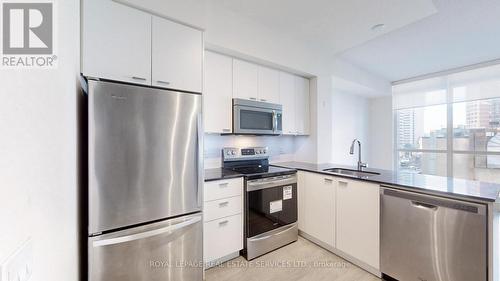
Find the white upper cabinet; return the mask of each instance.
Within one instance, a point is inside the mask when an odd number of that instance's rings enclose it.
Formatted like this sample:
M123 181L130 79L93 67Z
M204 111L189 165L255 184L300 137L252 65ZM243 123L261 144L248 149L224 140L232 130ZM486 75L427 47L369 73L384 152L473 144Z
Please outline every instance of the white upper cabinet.
M296 121L296 128L297 134L302 135L309 135L310 119L310 112L309 105L310 107L309 83L309 79L302 77L297 76L295 80L295 85L296 93L295 97L296 101L295 103L296 107L295 115Z
M112 1L92 0L83 0L82 37L82 73L87 76L96 77L133 83L151 85L151 15Z
M214 58L222 55L207 55L205 71L205 92L207 96L205 100L205 131L209 133L228 133L230 128L232 102L227 90L232 80L232 98L236 98L281 104L283 108L282 130L284 135L308 135L310 131L310 108L309 79L238 59L232 57L232 78L229 77L229 59Z
M147 85L201 93L202 89L203 61L203 36L201 31L164 19L110 0L82 0L82 73L87 76Z
M336 218L337 226L336 230L337 248L340 250L378 270L379 268L379 255L380 251L379 238L380 209L379 196L379 186L377 185L364 182L338 179L337 196L337 211Z
M296 117L295 119L296 111L295 76L291 74L284 72L280 72L279 76L280 90L280 102L283 107L283 115L282 124L283 134L296 135Z
M284 72L280 72L280 102L283 106L283 134L292 135L308 135L310 132L310 110L309 79Z
M152 16L152 85L155 86L202 93L202 72L203 50L203 37L201 31L158 17Z
M259 66L248 62L236 59L233 59L233 97L238 98L254 100L258 100L258 94L259 86L258 88L259 74Z
M232 133L232 58L208 51L205 54L205 76L204 99L204 116L205 132L210 133Z
M263 66L259 66L258 75L258 97L260 101L274 103L279 103L280 99L280 72L276 70Z

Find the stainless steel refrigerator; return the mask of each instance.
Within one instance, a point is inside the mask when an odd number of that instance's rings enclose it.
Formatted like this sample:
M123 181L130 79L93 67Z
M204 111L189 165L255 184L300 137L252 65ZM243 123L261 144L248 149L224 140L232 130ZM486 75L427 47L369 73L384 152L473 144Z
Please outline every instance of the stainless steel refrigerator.
M202 280L203 272L202 259L202 160L201 95L88 79L88 275L90 281L152 281L157 280L194 281Z

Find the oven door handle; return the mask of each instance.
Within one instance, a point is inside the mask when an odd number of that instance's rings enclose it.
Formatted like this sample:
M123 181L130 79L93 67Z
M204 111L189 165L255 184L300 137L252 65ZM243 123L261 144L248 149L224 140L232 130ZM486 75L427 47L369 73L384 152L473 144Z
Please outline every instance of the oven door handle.
M292 177L284 179L276 180L265 182L247 182L247 192L249 192L263 189L282 186L282 185L295 184L297 183L297 180L295 176Z
M276 233L272 233L272 234L261 237L249 238L250 241L255 242L253 241L258 241L268 239L274 236L278 236L288 231L295 226L295 224L291 224L291 225L287 227L283 230Z

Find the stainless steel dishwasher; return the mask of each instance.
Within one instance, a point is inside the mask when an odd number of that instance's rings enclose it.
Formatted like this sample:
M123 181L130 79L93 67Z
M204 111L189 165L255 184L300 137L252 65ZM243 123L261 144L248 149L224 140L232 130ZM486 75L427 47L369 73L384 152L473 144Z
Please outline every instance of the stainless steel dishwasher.
M487 222L486 205L479 204L426 195L387 188L381 188L381 269L382 273L396 279L406 281L487 281Z

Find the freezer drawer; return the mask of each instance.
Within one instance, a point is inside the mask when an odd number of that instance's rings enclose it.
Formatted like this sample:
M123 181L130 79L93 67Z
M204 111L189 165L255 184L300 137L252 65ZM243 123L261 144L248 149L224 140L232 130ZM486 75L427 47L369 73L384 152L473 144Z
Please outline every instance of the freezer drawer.
M140 280L155 281L201 281L203 277L202 236L202 214L198 214L187 216L153 224L89 238L89 281L136 281Z
M89 234L97 234L102 232L194 212L201 211L203 178L202 174L202 151L201 138L203 131L201 124L201 95L191 94L109 82L89 80Z
M401 191L387 188L381 190L381 272L399 280L412 281L487 281L487 217L485 205Z

